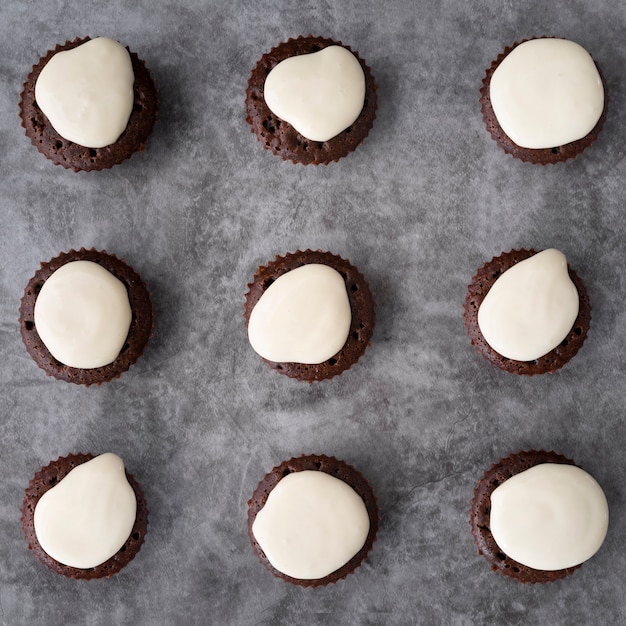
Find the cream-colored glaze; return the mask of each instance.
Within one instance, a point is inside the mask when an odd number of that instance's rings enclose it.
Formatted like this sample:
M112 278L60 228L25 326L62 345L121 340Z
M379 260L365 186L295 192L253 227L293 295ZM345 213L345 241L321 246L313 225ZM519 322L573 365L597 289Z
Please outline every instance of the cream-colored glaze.
M120 353L129 331L132 313L126 288L122 282L98 264L90 261L74 261L64 265L53 273L45 282L36 300L34 312L35 327L41 339L55 359L68 366L86 369L104 366L114 361Z
M504 132L519 146L534 149L557 147L584 137L593 129L602 114L604 103L604 90L600 76L593 60L587 51L577 43L562 39L543 38L531 40L521 44L508 54L494 72L490 82L490 100L497 119Z
M323 264L308 264L288 272L274 281L259 299L250 316L248 327L249 340L255 351L264 358L276 362L294 362L308 364L320 364L333 356L345 345L351 325L351 310L344 280L337 271Z
M64 479L44 494L38 502L34 512L34 527L37 538L44 551L58 562L69 566L86 569L102 564L119 551L129 537L136 519L136 496L126 478L123 460L113 453L105 453L71 470Z
M478 324L487 343L502 356L519 361L532 361L546 354L560 344L570 331L578 315L579 305L578 293L568 274L566 257L557 249L548 249L514 265L497 279L480 306L478 313Z
M283 573L294 578L312 580L325 577L340 568L359 552L367 538L370 526L368 513L361 497L345 482L321 471L301 471L289 474L271 491L265 505L257 515L252 527L254 537L274 568Z
M588 473L574 466L548 463L533 467L507 480L495 489L491 495L490 530L499 548L507 555L522 564L535 569L551 571L575 566L591 558L601 547L608 529L608 504L602 488Z
M134 96L133 92L134 76L130 55L124 46L108 38L96 38L70 50L59 52L52 57L42 70L35 86L35 100L54 128L63 138L85 147L98 148L115 143L126 127L133 107Z
M292 125L299 133L309 140L323 142L332 138L347 128L358 118L364 105L365 93L365 79L363 70L357 58L348 50L340 46L329 46L318 52L291 57L276 65L267 76L264 86L264 95L267 106L276 116Z

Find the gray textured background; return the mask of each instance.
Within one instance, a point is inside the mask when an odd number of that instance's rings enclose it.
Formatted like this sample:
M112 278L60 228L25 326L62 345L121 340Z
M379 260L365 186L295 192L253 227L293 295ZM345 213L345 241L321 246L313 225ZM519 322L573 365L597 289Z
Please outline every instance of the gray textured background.
M607 0L389 2L332 0L321 2L172 1L50 2L0 3L0 362L0 623L15 624L617 624L626 620L624 400L626 333L624 259L626 3ZM108 171L77 174L52 165L26 140L17 115L18 92L32 64L57 43L85 34L109 36L129 45L148 64L160 89L160 118L145 152ZM569 579L545 586L524 586L494 574L476 552L466 519L474 483L490 464L510 452L534 447L554 448L582 464L604 486L612 512L608 536L600 552ZM156 332L143 358L118 381L89 390L47 378L28 356L18 335L17 312L23 289L41 261L78 246L103 248L125 259L147 280L156 308ZM301 590L272 577L252 555L246 531L246 501L263 474L276 464L303 451L335 455L361 468L377 491L383 522L371 558L351 577L326 589ZM371 347L359 364L333 381L307 386L283 377L266 367L248 346L242 318L243 295L256 267L279 254L307 247L327 249L350 259L367 276L377 301L377 324ZM326 167L296 166L265 152L245 124L244 92L249 73L260 56L285 38L311 32L341 40L355 48L371 67L379 85L379 114L368 139L355 153ZM530 166L505 155L484 131L477 94L485 69L503 48L523 36L554 34L582 43L603 67L610 94L608 119L597 143L576 161L549 167ZM558 374L521 379L493 368L470 347L461 318L465 288L476 269L495 254L521 246L561 248L587 285L593 306L592 330L580 354ZM18 515L24 488L38 467L71 451L119 453L145 489L151 516L146 543L132 564L110 580L79 582L52 574L26 550Z

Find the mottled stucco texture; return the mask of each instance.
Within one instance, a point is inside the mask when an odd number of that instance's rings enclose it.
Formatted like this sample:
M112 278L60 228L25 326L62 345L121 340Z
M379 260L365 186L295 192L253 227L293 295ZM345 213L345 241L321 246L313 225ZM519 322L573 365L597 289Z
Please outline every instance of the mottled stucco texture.
M626 622L625 479L626 279L625 45L626 4L609 0L496 0L247 2L243 0L100 1L0 3L0 402L0 625L201 624L617 624ZM106 172L76 173L54 166L31 145L19 124L18 101L23 81L38 58L58 43L83 35L112 37L130 46L146 62L159 88L160 114L145 151ZM607 540L596 556L568 578L545 586L524 586L493 573L472 542L467 513L475 482L492 463L514 451L532 448L555 449L588 470L606 490L611 516ZM128 261L148 284L157 314L154 335L143 357L119 379L95 389L48 379L25 352L16 318L23 289L42 261L79 247L105 249ZM246 502L265 472L300 452L333 455L362 470L377 494L382 517L378 539L366 563L348 579L321 589L297 589L271 576L252 553L246 531ZM276 374L254 354L247 340L243 317L244 293L257 268L279 254L307 248L328 250L350 260L366 276L376 301L376 325L371 346L358 364L334 379L310 386ZM264 150L245 122L244 95L249 74L261 56L286 38L310 33L343 41L367 61L379 85L377 119L364 144L339 162L317 167L292 165ZM501 151L484 128L478 100L484 71L503 48L524 37L547 34L574 39L589 50L604 72L611 100L604 128L595 144L574 161L543 167L520 162ZM38 468L68 452L119 453L144 490L151 515L146 542L134 560L111 580L72 581L51 573L29 553L20 528L19 509L25 488ZM471 346L462 321L465 288L478 268L496 254L519 248L560 248L586 284L593 309L588 340L572 361L554 375L519 377L493 368Z

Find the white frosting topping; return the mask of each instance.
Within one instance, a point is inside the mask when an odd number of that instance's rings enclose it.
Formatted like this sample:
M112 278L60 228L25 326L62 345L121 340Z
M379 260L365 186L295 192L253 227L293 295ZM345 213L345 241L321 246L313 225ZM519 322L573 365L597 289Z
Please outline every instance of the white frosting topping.
M66 477L41 497L36 506L34 514L34 527L38 541L45 552L59 562L69 566L85 569L102 564L119 551L129 537L135 522L137 505L135 493L126 478L123 461L114 453L106 453L78 466L69 472Z
M294 578L310 580L322 578L337 570L350 560L364 546L370 527L368 513L361 497L345 482L321 471L302 471L292 473L283 478L270 493L265 505L257 515L252 527L253 535L274 568L283 573Z
M132 313L125 285L109 272L96 263L89 261L74 261L64 265L53 273L45 282L36 300L34 312L35 327L41 339L55 359L68 366L86 369L100 367L113 362L119 354L127 337L132 317Z
M608 504L602 488L588 473L575 466L548 463L533 467L507 480L494 490L491 497L490 529L497 544L505 554L522 564L535 569L552 571L572 567L585 561L595 554L603 543L608 527Z
M579 305L578 293L568 274L566 257L557 249L548 249L516 264L499 277L489 291L478 310L478 324L485 339L494 350L503 356L520 361L532 361L546 354L560 344L570 331L578 315Z
M264 95L267 106L276 116L292 125L299 133L310 140L322 142L329 140L347 128L358 118L364 105L365 93L365 79L363 70L357 58L348 50L340 46L329 46L318 52L288 58L276 65L267 76L264 87Z
M494 72L490 82L490 97L493 110L502 129L519 146L532 149L549 148L563 145L584 137L593 129L602 114L604 103L604 91L600 75L589 53L577 43L561 39L544 38L527 41L514 48L504 59Z
M70 141L86 147L99 148L115 143L126 127L133 107L134 96L133 92L134 76L129 52L119 43L107 38L95 38L73 49L59 52L52 57L42 70L36 83L35 96L37 103L59 135Z
M333 356L345 345L351 325L351 310L344 279L337 271L323 264L308 264L288 272L276 279L263 294L253 309L249 319L248 332L251 345L260 356L275 362L294 362L308 364L320 364Z

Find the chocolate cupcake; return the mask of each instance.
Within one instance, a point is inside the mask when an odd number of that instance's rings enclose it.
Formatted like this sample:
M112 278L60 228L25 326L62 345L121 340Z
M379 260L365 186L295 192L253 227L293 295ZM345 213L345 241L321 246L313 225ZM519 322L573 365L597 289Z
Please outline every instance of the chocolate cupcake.
M586 50L572 41L554 38L541 37L514 43L496 58L486 72L481 91L480 103L484 122L492 137L504 151L521 160L535 164L555 163L574 158L595 141L604 123L606 116L608 100L605 81L599 68Z
M566 577L597 552L603 543L608 527L608 506L603 491L596 481L568 458L555 452L529 450L512 454L492 466L478 483L470 505L470 525L479 553L485 557L494 571L524 583L545 583Z
M279 256L257 271L246 295L244 315L250 341L254 349L268 365L280 373L299 380L311 382L331 378L350 368L363 354L370 343L374 325L374 307L372 295L364 276L349 262L329 252L306 250Z
M152 333L153 325L153 311L149 292L138 274L123 261L105 251L81 249L64 253L41 265L26 287L20 308L20 331L27 350L36 363L49 375L64 381L88 386L93 384L97 385L119 377L140 357Z
M97 456L79 453L59 458L37 472L26 489L21 510L22 527L29 548L42 563L55 572L74 579L109 578L125 567L139 552L147 532L148 512L144 495L136 479L124 469L124 464L117 455L110 453Z
M143 151L156 120L158 104L156 87L149 71L136 54L111 39L83 37L74 39L47 52L33 68L24 84L19 107L23 127L34 146L54 163L75 171L101 170L120 163L138 151Z
M352 573L365 560L375 541L379 522L377 502L371 487L362 475L351 466L333 457L314 455L302 456L291 459L273 468L261 481L248 502L248 533L255 553L259 559L275 576L293 584L306 587L316 587L334 583Z
M583 282L572 268L568 266L564 254L554 249L539 252L522 249L506 253L494 258L479 269L468 288L464 304L464 322L472 344L484 358L497 367L511 373L530 375L556 371L565 365L579 350L586 338L591 318L591 306Z
M375 119L377 86L369 68L356 52L340 42L310 35L282 42L261 58L252 72L246 92L246 120L252 126L252 131L267 149L286 160L303 164L327 164L348 154L364 141Z

